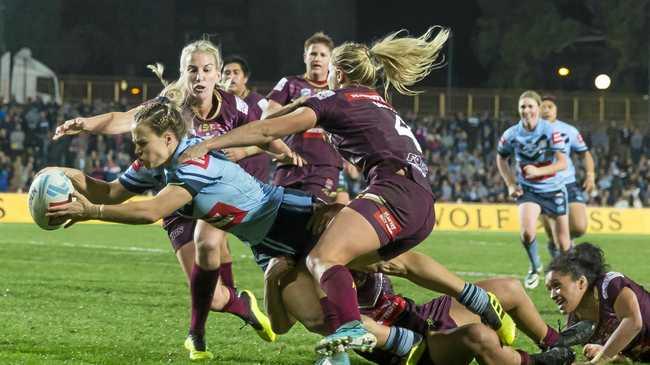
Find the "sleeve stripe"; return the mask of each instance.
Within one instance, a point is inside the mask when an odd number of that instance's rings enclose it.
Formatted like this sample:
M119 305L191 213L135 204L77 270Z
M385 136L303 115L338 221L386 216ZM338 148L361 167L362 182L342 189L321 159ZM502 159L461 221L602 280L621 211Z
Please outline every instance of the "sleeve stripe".
M198 181L203 183L205 184L209 184L213 182L208 176L193 173L177 171L177 174L180 179L183 180L185 179Z
M125 181L132 185L136 186L145 187L154 187L155 185L154 183L141 181L133 178L127 175L123 175L120 177L120 181Z

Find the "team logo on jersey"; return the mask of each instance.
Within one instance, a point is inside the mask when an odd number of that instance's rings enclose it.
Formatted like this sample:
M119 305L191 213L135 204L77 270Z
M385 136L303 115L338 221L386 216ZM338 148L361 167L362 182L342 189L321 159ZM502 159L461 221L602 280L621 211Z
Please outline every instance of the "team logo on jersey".
M529 161L537 161L541 159L546 151L548 147L548 141L546 135L543 135L538 138L528 141L518 142L519 152L523 157Z
M203 219L215 227L226 230L242 222L246 216L247 212L230 205L220 202L213 206L213 207Z
M378 211L374 213L373 217L381 226L385 232L389 237L391 241L396 239L396 238L402 230L402 227L394 216L386 207L380 206Z
M248 114L248 106L245 101L244 101L240 98L236 96L235 97L237 110L244 114Z
M209 155L204 155L206 156L185 161L184 164L188 164L197 166L203 169L207 169L209 165L210 157Z
M335 95L335 92L330 90L325 90L316 94L315 97L320 100L323 100L332 96Z
M300 91L300 95L303 96L311 96L312 94L312 90L308 88L302 88Z
M552 135L552 143L555 144L559 143L563 141L562 134L559 132L554 132Z

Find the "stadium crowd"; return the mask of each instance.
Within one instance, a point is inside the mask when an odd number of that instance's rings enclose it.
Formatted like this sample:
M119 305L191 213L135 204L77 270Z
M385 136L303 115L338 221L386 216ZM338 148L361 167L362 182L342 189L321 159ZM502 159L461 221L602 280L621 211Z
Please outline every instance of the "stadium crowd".
M80 138L64 139L52 143L51 138L56 126L66 120L79 116L90 116L112 111L123 111L128 109L124 101L119 103L96 100L91 104L66 102L61 105L31 99L25 105L11 102L0 102L0 192L26 192L36 171L47 165L74 166L99 179L111 181L127 168L133 159L133 147L129 135L104 136L84 135ZM439 201L452 202L508 202L507 192L494 163L498 136L514 121L490 118L487 113L469 118L460 113L451 118L437 118L430 115L418 115L409 111L401 113L410 124L430 167L430 181ZM608 126L577 125L590 148L596 163L597 190L588 197L589 205L631 207L650 206L650 131L642 132L639 128L619 127L614 121ZM573 160L577 167L577 180L581 181L584 173L580 158L574 156ZM353 194L363 187L360 183L350 178L347 185Z

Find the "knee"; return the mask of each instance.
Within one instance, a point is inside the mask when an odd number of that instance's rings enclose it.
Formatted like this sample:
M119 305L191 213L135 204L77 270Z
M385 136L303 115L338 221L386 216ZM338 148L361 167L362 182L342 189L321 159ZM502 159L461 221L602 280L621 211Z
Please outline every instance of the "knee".
M587 227L587 222L585 221L578 221L576 222L572 222L570 229L570 232L571 238L577 238L582 236L586 233Z
M529 244L533 242L533 241L536 237L536 233L533 231L524 230L521 234L521 239L523 243L528 245Z
M463 339L467 346L473 350L479 356L495 346L500 346L499 340L495 332L483 324L476 323L474 324L467 325Z

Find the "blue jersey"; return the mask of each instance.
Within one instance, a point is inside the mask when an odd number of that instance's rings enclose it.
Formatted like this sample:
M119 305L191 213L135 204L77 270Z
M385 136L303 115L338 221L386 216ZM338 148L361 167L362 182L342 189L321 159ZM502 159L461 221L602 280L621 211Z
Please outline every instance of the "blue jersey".
M166 183L182 186L193 196L192 202L178 211L182 215L204 220L215 227L232 233L245 242L252 245L260 243L270 229L274 222L283 197L284 188L262 183L247 173L238 165L228 160L223 154L212 152L200 158L187 161L179 165L178 157L190 146L200 142L201 138L183 138L173 156L171 164L165 167Z
M564 187L564 176L558 173L538 177L531 179L525 179L523 172L523 167L527 165L533 165L539 167L550 165L556 162L555 155L557 151L563 152L565 148L564 140L561 136L560 132L556 131L548 121L540 119L534 130L530 131L525 128L522 121L506 130L499 141L497 152L504 158L514 154L517 173L517 180L520 185L528 187L537 192L546 192L559 190Z
M588 147L584 141L579 131L574 126L559 120L557 120L551 124L555 131L559 132L564 141L565 147L564 152L567 157L567 169L557 173L564 177L565 184L570 184L576 182L575 173L575 167L571 159L571 153L573 152L582 153L588 151Z
M192 202L177 212L183 216L204 220L217 228L230 232L248 244L255 245L261 242L273 224L283 199L284 188L262 183L247 173L238 165L229 161L223 154L212 152L202 158L191 160L179 165L176 159L190 146L198 143L203 139L196 137L182 138L172 158L171 166L149 169L141 165L140 161L135 161L131 166L118 180L128 190L135 193L141 193L148 190L158 191L168 184L180 185L190 192L193 197Z
M155 192L162 190L166 185L165 173L162 167L152 169L144 167L140 161L136 160L131 165L119 178L118 180L127 190L136 194L141 194L148 190L152 190Z

